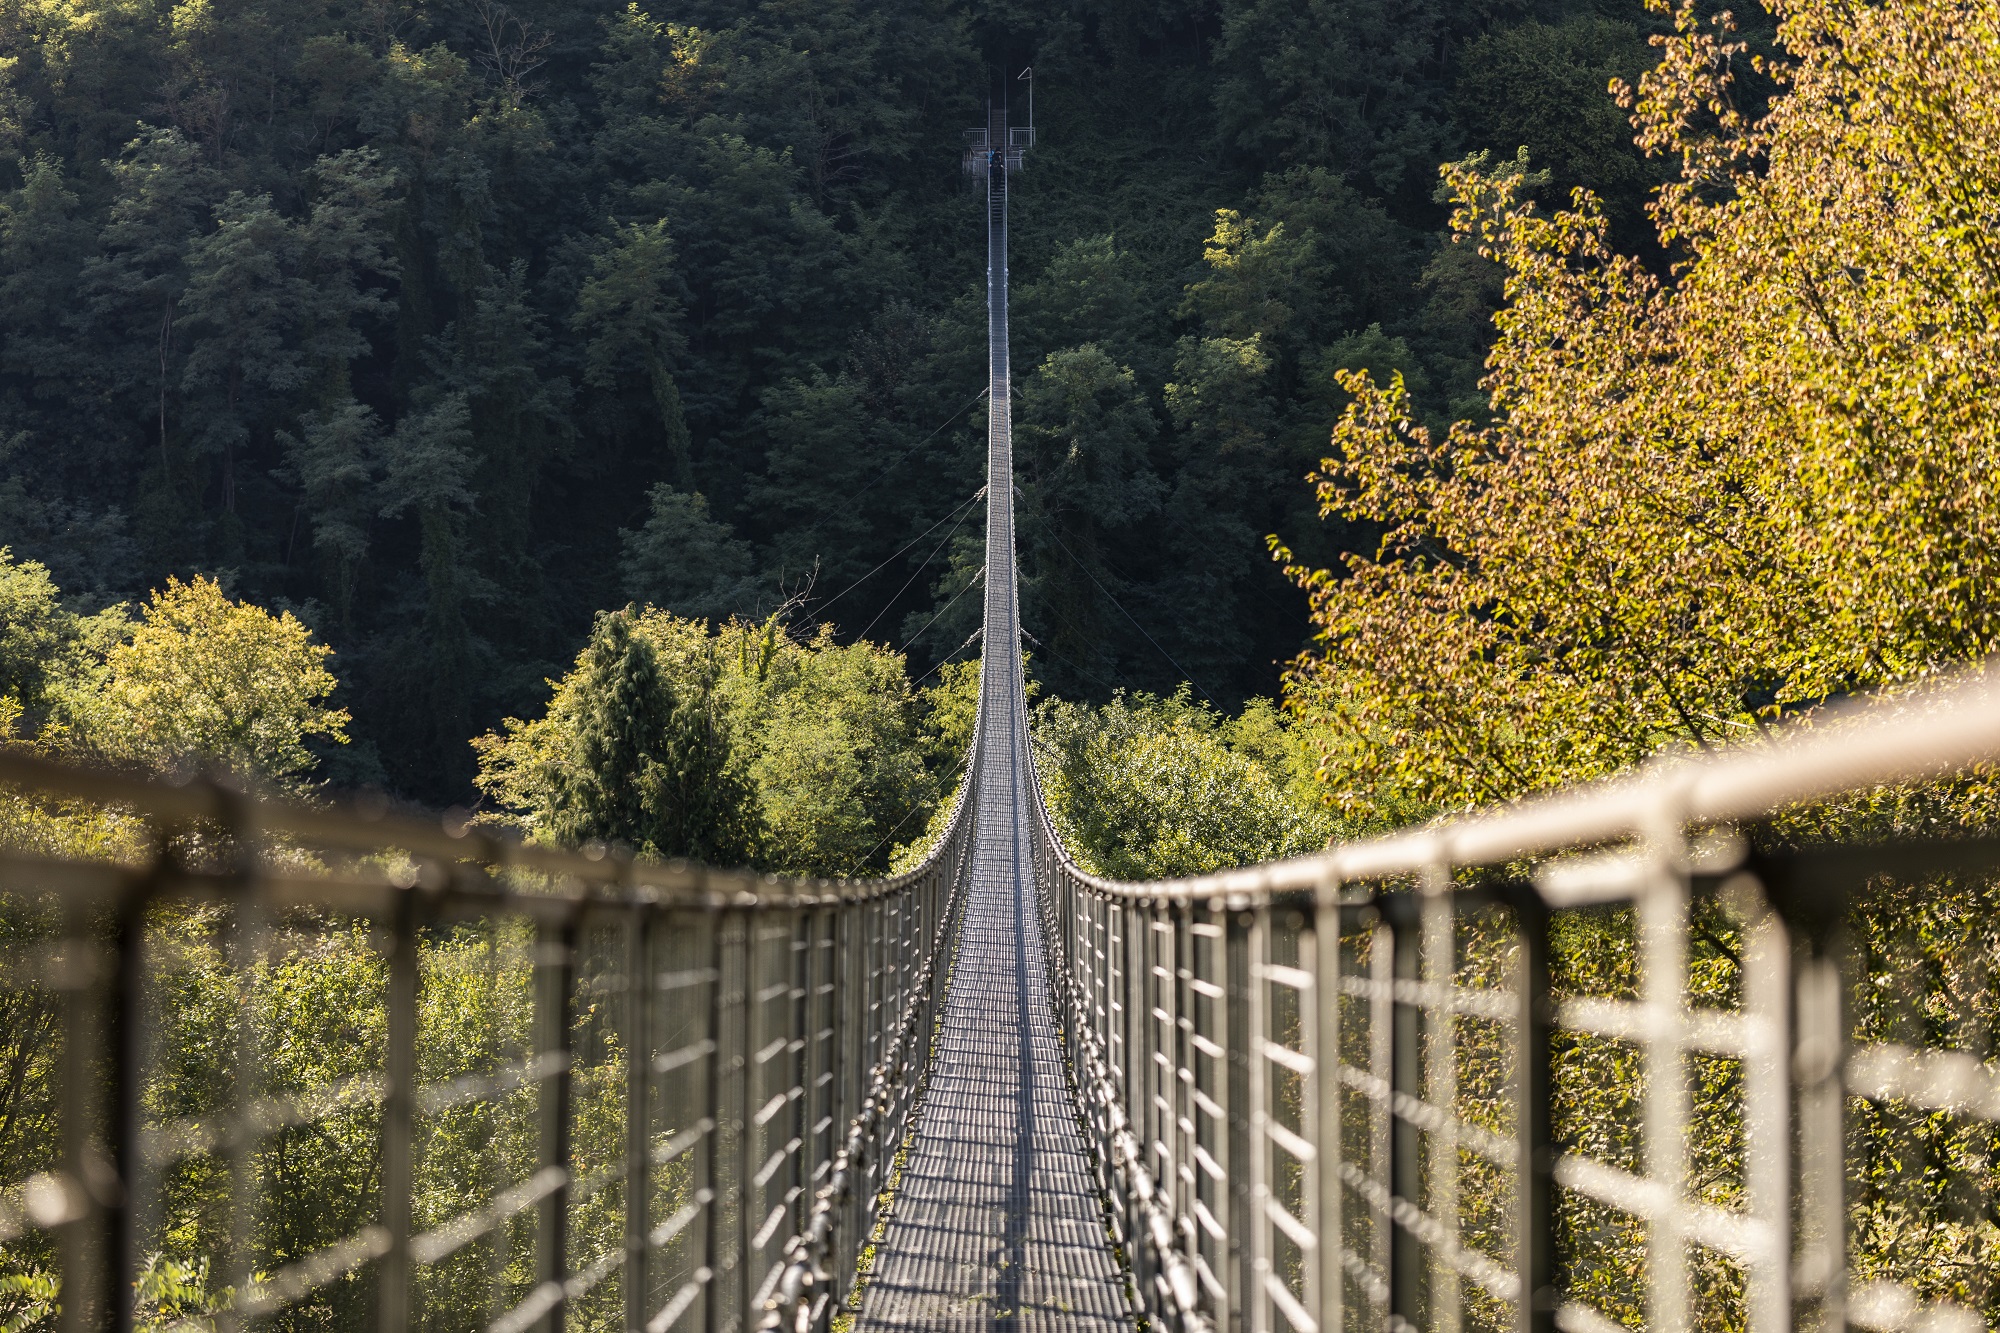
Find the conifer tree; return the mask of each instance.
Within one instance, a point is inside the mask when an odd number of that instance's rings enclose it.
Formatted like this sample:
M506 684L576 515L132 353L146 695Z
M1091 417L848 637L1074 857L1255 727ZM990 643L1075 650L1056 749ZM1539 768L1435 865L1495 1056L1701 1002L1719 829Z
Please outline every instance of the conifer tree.
M674 697L663 746L651 784L650 833L645 845L657 853L728 865L741 864L756 855L757 799L737 759L716 695L721 670L712 649L691 665Z
M720 724L713 698L716 671L703 662L678 687L668 676L650 639L634 633L635 608L600 615L583 658L584 677L573 698L574 721L570 751L549 765L545 827L559 843L621 842L644 854L734 863L747 857L750 795L734 764L727 732Z

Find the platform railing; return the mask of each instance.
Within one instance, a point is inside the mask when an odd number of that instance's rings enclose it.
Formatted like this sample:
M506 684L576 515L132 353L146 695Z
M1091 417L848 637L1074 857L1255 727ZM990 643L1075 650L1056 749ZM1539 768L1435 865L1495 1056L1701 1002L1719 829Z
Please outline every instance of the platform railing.
M1522 1331L1875 1329L1970 1333L2000 1318L2000 844L1940 818L1981 798L1982 763L2000 756L2000 688L1980 676L1873 715L1830 719L1781 744L1660 763L1627 778L1285 862L1182 881L1116 884L1079 871L1046 823L1037 842L1053 979L1103 1178L1144 1307L1162 1327L1190 1330ZM1923 838L1821 845L1810 830L1926 824ZM1958 779L1956 807L1919 784Z
M845 1307L931 1048L970 844L971 777L947 832L920 868L887 880L799 881L528 846L469 826L250 799L212 781L171 785L61 767L17 751L0 753L0 791L18 843L55 829L98 838L105 858L0 853L0 1208L0 1324L60 1329L435 1328L508 1333L590 1327L649 1333L827 1327Z

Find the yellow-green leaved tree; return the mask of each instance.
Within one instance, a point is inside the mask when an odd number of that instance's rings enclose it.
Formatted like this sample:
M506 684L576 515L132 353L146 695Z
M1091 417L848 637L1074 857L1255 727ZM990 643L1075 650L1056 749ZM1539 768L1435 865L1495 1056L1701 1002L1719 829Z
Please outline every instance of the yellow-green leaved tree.
M197 764L286 785L295 784L315 763L306 742L315 737L344 744L348 712L323 704L337 683L324 661L333 652L287 611L274 616L257 606L231 601L214 581L198 577L186 583L170 578L143 608L129 636L106 653L104 684L80 728L84 744L104 755L166 769Z
M1435 438L1410 421L1400 383L1345 377L1352 400L1316 481L1323 514L1377 525L1381 545L1341 570L1291 569L1310 594L1320 645L1293 666L1288 703L1317 725L1333 797L1354 815L1385 817L1493 799L1607 772L1662 749L1728 742L1839 694L1910 679L1988 653L2000 639L2000 494L2000 4L1938 0L1777 0L1783 63L1764 66L1780 89L1760 119L1738 111L1733 81L1748 60L1724 20L1710 27L1683 5L1659 67L1624 95L1643 146L1681 161L1652 208L1675 267L1664 277L1611 247L1603 213L1587 194L1551 218L1522 202L1519 173L1474 160L1447 170L1460 238L1505 265L1507 302L1487 370L1494 420Z
M2000 3L1993 0L1774 0L1783 60L1768 111L1753 120L1733 100L1743 47L1683 5L1655 70L1624 95L1644 146L1680 160L1652 210L1672 265L1664 274L1612 247L1603 213L1585 194L1550 218L1524 203L1523 164L1448 167L1460 236L1506 269L1506 299L1486 377L1494 417L1435 438L1411 421L1400 381L1345 375L1351 402L1316 478L1323 514L1376 526L1380 546L1339 571L1292 567L1310 597L1321 641L1293 665L1287 701L1314 732L1329 793L1352 817L1386 822L1601 775L1660 751L1747 739L1845 693L1893 691L2000 647ZM1849 1264L1858 1281L1885 1277L2000 1319L1999 1131L1978 1119L1855 1099L1848 1109ZM1995 889L1990 876L1873 883L1848 909L1849 1020L1859 1038L1946 1046L1985 1062L1994 1059ZM1656 1070L1632 1044L1567 1032L1557 1040L1553 1114L1556 1137L1615 1160L1638 1142L1637 1095ZM1565 1293L1631 1328L1646 1314L1645 1231L1637 1220L1565 1190L1556 1202ZM1689 1059L1691 1195L1719 1208L1742 1207L1740 1066L1705 1056ZM1560 914L1554 941L1558 989L1630 995L1640 969L1629 912ZM1891 832L1943 814L1954 830L1991 817L1992 801L1962 802L1957 793L1898 793L1833 813L1816 832ZM1710 904L1696 904L1689 1003L1731 1007L1742 995L1740 937ZM1694 1248L1694 1325L1723 1333L1743 1327L1742 1271L1717 1251Z

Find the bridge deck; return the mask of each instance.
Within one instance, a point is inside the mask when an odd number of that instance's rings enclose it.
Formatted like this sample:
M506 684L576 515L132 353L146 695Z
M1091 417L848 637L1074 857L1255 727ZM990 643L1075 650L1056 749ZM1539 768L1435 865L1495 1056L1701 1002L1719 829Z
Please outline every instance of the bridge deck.
M970 895L916 1143L904 1173L858 1327L869 1330L973 1330L1001 1324L1010 1329L1113 1330L1133 1327L1122 1279L1114 1263L1057 1041L1031 880L1024 785L1014 780L1022 749L1002 742L990 754L980 797Z
M1007 330L1007 162L999 155L988 166L989 389L985 638L973 862L958 950L918 1131L857 1323L862 1330L923 1330L929 1333L992 1328L1103 1331L1133 1328L1122 1275L1115 1264L1057 1040L1033 879L1030 820L1039 818L1027 779L1026 704L1022 689L1014 557L1010 363ZM1006 144L1005 110L992 110L987 142Z

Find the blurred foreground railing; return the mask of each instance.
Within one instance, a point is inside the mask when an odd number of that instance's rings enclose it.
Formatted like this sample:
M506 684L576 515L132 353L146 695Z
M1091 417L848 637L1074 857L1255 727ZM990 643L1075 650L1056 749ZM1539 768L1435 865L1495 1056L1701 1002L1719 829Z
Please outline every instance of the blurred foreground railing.
M1148 1311L1167 1326L1192 1330L1539 1330L1867 1328L1967 1333L2000 1322L2000 842L1960 836L1934 809L1939 839L1801 848L1830 800L1857 826L1923 823L1923 791L1893 785L1962 774L2000 752L2000 690L1976 680L1877 720L1856 718L1762 750L1661 765L1619 782L1300 859L1181 882L1110 884L1077 870L1046 823L1037 833L1053 978L1107 1190Z
M128 850L124 863L0 854L0 1247L0 1328L331 1328L716 1330L827 1326L844 1305L927 1059L969 846L969 799L923 867L887 881L791 881L531 848L466 829L252 801L212 784L169 786L85 773L0 754L0 781L22 827L93 832Z

